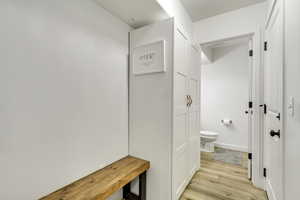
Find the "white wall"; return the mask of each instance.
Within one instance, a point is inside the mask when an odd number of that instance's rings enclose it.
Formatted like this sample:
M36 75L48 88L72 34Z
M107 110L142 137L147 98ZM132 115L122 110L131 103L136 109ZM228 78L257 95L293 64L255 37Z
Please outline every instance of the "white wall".
M217 143L239 150L244 151L248 151L248 118L244 111L247 109L247 104L249 97L249 84L248 80L249 76L249 68L248 45L247 43L243 43L224 47L220 47L213 49L214 60L211 64L203 65L201 78L202 82L201 97L201 126L202 130L206 130L215 131L220 133ZM225 126L221 124L221 120L226 118L231 119L233 122L232 126Z
M170 200L172 195L171 186L171 148L172 106L172 83L173 71L172 67L173 57L173 19L169 19L161 22L150 25L134 30L130 33L131 61L133 58L133 50L138 47L156 41L165 40L165 59L166 73L156 73L140 75L134 75L133 70L134 64L130 63L130 120L129 151L131 155L145 159L150 161L151 167L147 174L147 200Z
M284 91L285 89L284 98L285 104L284 123L285 151L285 173L286 177L285 182L285 200L291 200L298 199L300 195L299 185L300 175L299 171L300 167L300 153L299 149L300 141L300 92L299 88L300 82L300 59L299 55L300 49L300 22L299 24L300 14L299 10L300 6L300 0L285 0L286 8L285 12L286 18L286 33L285 38L286 46L285 44L286 52L285 54L286 58L284 77ZM294 117L290 116L287 111L287 109L290 97L295 97L295 113Z
M0 173L0 199L11 200L29 200L36 199L100 168L128 154L127 65L128 43L128 35L129 27L108 13L92 1L67 1L53 0L49 1L29 0L25 1L15 0L0 0L0 44Z
M255 4L255 5L243 8L205 19L194 23L194 40L199 43L203 43L218 40L225 38L236 37L234 36L240 35L247 34L255 31L259 26L263 26L265 21L266 11L267 6L266 3Z
M193 40L193 24L191 19L188 13L182 4L180 0L156 0L167 13L170 17L175 17L176 22L183 26L184 29L187 33L190 39Z

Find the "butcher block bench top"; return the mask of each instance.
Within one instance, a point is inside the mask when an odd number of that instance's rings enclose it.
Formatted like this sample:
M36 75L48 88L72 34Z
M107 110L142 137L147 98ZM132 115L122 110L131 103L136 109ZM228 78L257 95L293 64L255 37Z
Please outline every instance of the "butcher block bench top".
M115 162L110 165L91 174L46 196L41 198L40 200L104 200L106 199L115 192L122 188L133 180L141 174L148 170L150 166L150 162L137 158L131 156L127 156Z

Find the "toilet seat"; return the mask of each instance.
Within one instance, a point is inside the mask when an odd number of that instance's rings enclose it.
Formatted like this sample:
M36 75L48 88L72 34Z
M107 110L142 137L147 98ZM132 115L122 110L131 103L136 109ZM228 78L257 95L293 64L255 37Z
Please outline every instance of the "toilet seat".
M215 138L220 134L215 132L209 131L200 131L200 133L201 137L208 138Z

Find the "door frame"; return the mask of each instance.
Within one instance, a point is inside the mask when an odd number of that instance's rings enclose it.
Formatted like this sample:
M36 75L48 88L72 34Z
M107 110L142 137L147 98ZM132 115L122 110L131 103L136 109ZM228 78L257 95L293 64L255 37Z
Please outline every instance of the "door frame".
M266 43L267 39L265 32L269 26L269 25L271 21L276 7L278 2L282 3L281 4L282 14L282 24L283 32L282 36L283 46L283 51L282 49L283 56L282 67L283 65L282 74L282 100L281 113L280 111L281 116L280 125L280 129L282 133L280 136L280 140L282 140L281 145L282 166L281 165L282 171L282 178L283 182L282 193L283 199L285 196L285 189L284 185L285 181L285 177L284 170L285 166L284 162L285 158L284 150L285 146L284 142L285 140L285 134L283 133L284 129L284 77L284 73L285 59L284 55L285 49L284 50L285 44L285 35L284 31L285 27L285 21L284 23L285 13L284 5L285 1L283 0L272 0L271 4L269 6L264 29L264 43L265 41ZM265 190L268 191L272 191L268 195L269 199L272 200L277 200L273 192L273 190L267 178L265 178ZM263 118L263 125L262 127L264 136L266 134L265 125L265 121ZM263 59L263 67L264 69L266 64L265 61L265 52L264 50ZM266 159L265 154L263 161L265 167ZM265 143L263 143L264 146L263 149L265 153Z
M249 53L248 62L248 100L248 110L247 108L248 114L248 177L251 181L252 177L252 153L252 131L253 127L252 126L253 122L252 111L253 113L253 108L250 108L250 102L253 102L253 59L253 41L252 36L251 36L248 42L248 49Z
M232 35L231 37L219 38L215 40L199 44L202 45L206 45L210 43L215 43L221 41L228 40L245 37L250 37L252 41L252 48L253 52L252 63L252 102L253 106L252 111L253 111L252 120L251 141L251 146L247 148L250 149L252 154L252 168L251 172L252 176L252 181L255 186L262 189L265 189L265 180L263 174L263 123L264 117L263 110L260 106L263 102L263 89L264 85L263 80L263 56L263 27L257 26L253 31L241 33L241 34Z

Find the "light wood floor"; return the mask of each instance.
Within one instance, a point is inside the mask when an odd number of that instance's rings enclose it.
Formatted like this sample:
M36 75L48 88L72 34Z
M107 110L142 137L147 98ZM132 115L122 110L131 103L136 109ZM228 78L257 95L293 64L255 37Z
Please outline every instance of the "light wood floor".
M186 189L183 194L180 200L266 200L268 199L265 192L253 186L251 182L247 179L247 169L242 167L213 160L201 159L201 169L196 173Z

